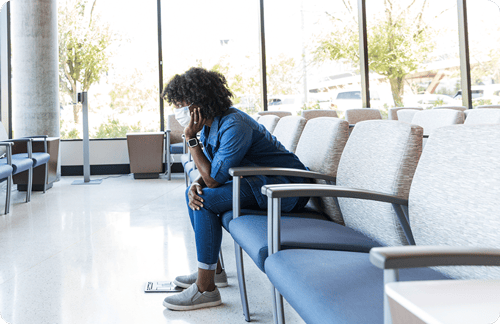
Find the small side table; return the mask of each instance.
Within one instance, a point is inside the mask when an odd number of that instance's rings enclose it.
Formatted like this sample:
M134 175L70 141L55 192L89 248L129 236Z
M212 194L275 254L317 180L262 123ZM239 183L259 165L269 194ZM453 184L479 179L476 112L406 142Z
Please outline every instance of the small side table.
M155 179L159 177L159 173L163 172L163 162L164 140L165 132L149 132L147 133L127 133L127 143L130 162L130 172L134 174L134 179Z
M419 324L423 323L436 324L493 324L500 324L500 280L437 280L435 281L418 281L389 283L385 287L388 296L392 316L393 324Z
M53 184L57 179L58 154L59 152L59 137L49 137L47 140L47 153L51 154L48 164L48 173L47 189L52 188ZM45 180L45 165L41 165L33 169L33 178L32 191L43 191L43 183ZM28 171L26 171L13 176L13 183L16 184L19 191L26 191L28 180ZM41 138L34 138L32 144L33 152L44 152L44 140ZM15 144L13 148L13 154L20 153L26 153L26 145L19 145Z

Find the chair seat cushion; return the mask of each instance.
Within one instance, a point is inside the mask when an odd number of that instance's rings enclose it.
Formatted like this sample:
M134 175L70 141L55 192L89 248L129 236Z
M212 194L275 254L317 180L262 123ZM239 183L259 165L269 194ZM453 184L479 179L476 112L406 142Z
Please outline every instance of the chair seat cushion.
M178 143L172 144L170 146L170 153L173 154L183 154L184 143L180 142L182 143Z
M362 234L352 229L327 220L310 219L306 218L285 216L281 218L281 246L283 250L288 249L306 248L309 249L324 249L359 252L368 252L373 247L377 247L381 245ZM257 216L248 216L240 217L230 222L229 226L230 232L233 238L253 260L260 269L264 272L264 264L265 260L268 256L267 217Z
M192 182L193 182L199 178L200 176L199 170L197 169L193 169L195 170L191 170L188 175L191 181Z
M384 295L383 270L372 265L369 260L369 254L352 252L309 250L283 250L267 258L265 265L266 273L272 283L302 318L305 322L310 324L369 323L374 324L383 323L383 299ZM420 268L416 269L400 269L400 280L436 280L449 279L442 274L429 268Z
M3 164L0 164L0 179L4 179L11 175L13 171L13 170L12 166L9 165L5 163L6 164L1 163ZM5 160L7 159L3 159L1 160Z
M32 158L34 162L33 168L34 167L38 167L37 166L45 164L49 161L50 157L51 156L47 153L41 152L33 152L32 154ZM13 159L18 158L23 158L27 159L29 154L25 153L18 153L20 154L15 154L13 155Z
M26 157L26 158L21 156L24 154L16 154L12 155L12 163L13 173L14 175L27 170L31 168L32 167L34 162L33 160ZM0 163L5 164L7 164L7 160L6 158L2 158L1 160L0 158Z
M185 167L188 162L192 162L188 153L184 154L183 154L180 159L183 167L185 168Z

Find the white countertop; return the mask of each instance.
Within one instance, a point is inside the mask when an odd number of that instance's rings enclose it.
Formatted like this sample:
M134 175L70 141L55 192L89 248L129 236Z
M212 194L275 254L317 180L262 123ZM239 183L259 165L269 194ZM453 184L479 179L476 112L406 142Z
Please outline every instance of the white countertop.
M425 322L431 324L492 324L490 323L500 324L500 280L442 280L438 281L422 281L400 282L391 283L386 285L386 291L389 296L401 305Z

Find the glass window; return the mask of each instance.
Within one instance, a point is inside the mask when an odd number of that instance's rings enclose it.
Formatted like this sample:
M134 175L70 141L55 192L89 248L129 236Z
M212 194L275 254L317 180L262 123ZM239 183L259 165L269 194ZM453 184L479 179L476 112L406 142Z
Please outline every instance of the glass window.
M370 73L370 90L378 93L377 99L373 97L371 103L372 107L384 110L385 115L388 107L415 107L431 108L436 106L455 105L463 105L456 96L461 86L460 77L460 67L458 33L458 23L456 1L452 0L433 1L419 0L400 0L396 1L376 0L369 0L367 4L367 20Z
M484 105L500 104L500 19L500 1L496 0L477 0L467 6L469 35L469 48L471 69L472 99L473 106Z
M234 95L233 102L234 106L250 114L262 109L260 102L261 94L259 44L258 34L259 26L259 2L248 1L216 0L212 1L196 0L187 0L183 1L162 1L163 56L164 62L163 69L165 86L175 74L180 74L192 67L202 67L206 69L219 71L225 76ZM165 101L165 116L173 113L172 108Z
M300 114L301 109L337 109L340 117L347 108L361 108L359 64L359 42L357 18L357 2L344 0L289 0L284 6L282 1L270 0L265 2L265 17L268 95L282 99L285 103L278 108Z
M75 104L75 94L80 91L88 91L89 115L89 132L91 138L108 138L125 137L127 132L144 131L160 131L158 75L157 4L156 0L144 0L139 4L132 0L112 0L100 1L78 0L59 1L59 17L60 80L61 126L61 138L82 138L81 104Z

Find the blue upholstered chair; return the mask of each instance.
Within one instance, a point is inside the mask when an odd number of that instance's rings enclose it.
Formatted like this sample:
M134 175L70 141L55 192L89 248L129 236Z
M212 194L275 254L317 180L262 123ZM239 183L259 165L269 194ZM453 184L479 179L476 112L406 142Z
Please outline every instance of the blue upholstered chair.
M304 186L294 189L289 186L268 186L262 190L273 200L283 195L320 195L337 196L346 224L357 224L359 231L389 247L375 248L369 254L344 251L308 250L300 249L279 251L280 233L275 227L272 236L274 253L265 260L265 269L270 281L307 323L391 323L389 316L384 320L384 314L389 314L387 301L384 297L384 283L400 280L424 280L459 278L500 278L500 239L498 235L500 207L497 190L500 186L500 127L496 125L469 126L457 125L437 129L429 140L416 169L407 200L396 192L371 191L364 187L357 189L329 186ZM497 265L493 268L475 267L425 268L443 265ZM406 215L394 214L397 209L396 205L407 206ZM404 246L411 236L418 246ZM279 213L272 216L275 223L279 225ZM398 173L405 174L405 167L401 166ZM403 225L406 221L411 222L411 228ZM401 235L403 227L406 237ZM368 172L359 170L361 175ZM378 268L372 266L370 259ZM386 211L393 208L389 215Z
M26 171L28 172L28 183L26 193L26 202L29 202L31 198L32 187L33 169L35 162L33 158L32 149L32 138L9 139L4 127L1 124L0 129L0 142L16 144L21 145L21 144L26 145L26 153L12 154L11 159L11 163L13 170L12 176L20 173ZM4 152L0 146L0 152L1 156L7 155L0 159L0 164L9 164L8 157L7 159L8 152ZM7 186L11 186L13 184L8 180ZM8 209L5 211L8 212Z
M5 157L0 160L0 182L7 181L6 195L5 208L5 214L9 214L10 204L10 200L12 184L12 175L13 171L12 162L12 147L13 143L9 142L0 142L0 147L5 149Z
M254 260L262 271L264 267L264 261L267 254L267 240L265 226L266 222L265 211L245 210L239 210L239 190L240 176L269 175L297 175L297 171L302 176L313 179L317 182L322 183L335 181L338 164L348 136L348 123L341 119L329 117L320 117L308 121L303 130L297 145L296 154L303 163L308 167L311 171L299 171L291 169L277 168L236 168L229 170L233 177L233 210L222 215L222 225L232 234L233 229L239 234L235 234L235 246L239 285L244 312L246 319L250 321L243 271L243 264L240 244L245 247L245 234L241 233L247 225L246 218L255 216L256 222L262 225L261 232L252 238L245 250ZM292 215L310 218L309 221L313 222L317 219L328 220L327 224L334 224L331 220L341 223L343 222L333 199L328 198L312 200L305 212ZM259 231L256 227L247 229L253 232L253 228ZM231 225L236 222L235 226Z
M36 136L30 136L25 138L34 139L42 139L44 142L44 147L42 152L34 152L32 151L33 169L43 165L45 168L45 177L43 185L43 192L45 194L48 180L48 164L50 159L50 155L47 151L47 141L48 135L40 135ZM28 158L28 153L21 153L17 154L13 154L13 158L15 159L20 157L24 158Z

